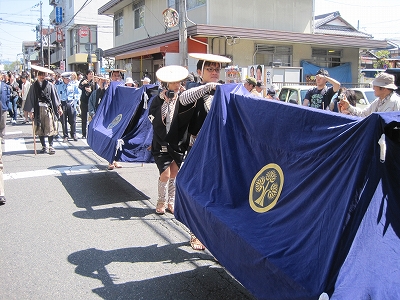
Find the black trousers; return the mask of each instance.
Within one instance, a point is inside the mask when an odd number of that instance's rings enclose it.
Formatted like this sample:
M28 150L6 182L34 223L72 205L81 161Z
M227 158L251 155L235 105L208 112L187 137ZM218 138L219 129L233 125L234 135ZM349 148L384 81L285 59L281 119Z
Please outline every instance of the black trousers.
M81 113L81 118L82 132L82 136L86 137L87 135L87 125L88 107L88 103L85 103L81 101L80 105Z
M63 113L61 117L61 121L63 132L63 136L64 138L68 137L68 122L70 126L70 134L72 138L76 135L76 113L75 104L74 102L70 102L62 101L62 105Z

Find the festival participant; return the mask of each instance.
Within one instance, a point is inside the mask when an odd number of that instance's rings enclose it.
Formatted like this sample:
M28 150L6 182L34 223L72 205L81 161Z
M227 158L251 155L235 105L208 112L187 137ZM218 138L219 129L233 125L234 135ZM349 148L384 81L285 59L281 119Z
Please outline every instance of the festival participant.
M375 112L400 111L400 96L394 91L398 88L394 83L394 76L388 73L382 72L372 81L372 83L375 95L377 98L368 106L364 109L359 108L351 106L348 100L344 98L339 101L339 107L343 110L347 110L350 114L358 116L365 117Z
M88 105L89 99L93 91L95 91L97 88L96 84L94 80L94 73L93 71L89 69L86 73L86 78L83 78L80 82L78 86L81 91L80 102L81 121L82 135L82 139L85 139L87 134L87 130L88 110Z
M202 80L200 86L191 88L182 93L179 98L180 103L182 104L179 111L181 120L180 126L184 125L182 120L186 120L188 124L187 126L189 134L191 134L189 147L193 144L202 126L209 110L210 110L214 95L214 92L220 78L220 72L222 68L221 63L228 63L231 61L229 58L217 55L197 53L192 53L188 56L199 59L197 65L197 72ZM190 243L192 248L195 250L204 250L205 246L196 237L192 232L191 234Z
M125 81L125 86L132 87L136 87L135 84L135 83L132 78L133 77L127 77Z
M112 69L110 70L109 71L109 77L111 81L116 81L120 83L120 85L124 85L123 74L127 70L119 69ZM122 165L118 162L114 160L113 162L108 165L108 170L112 170L115 168L122 168Z
M89 121L91 121L94 116L101 101L104 95L109 83L108 79L102 76L94 76L96 83L98 87L95 91L92 92L90 97L88 103Z
M256 79L252 77L248 77L244 82L244 86L251 94L255 96L259 96L259 95L255 88L257 84L257 83Z
M25 102L24 111L30 112L33 110L34 133L39 136L42 147L41 153L46 153L47 151L45 140L45 136L47 136L49 145L48 152L50 154L54 154L53 141L55 135L57 135L56 122L58 118L62 115L62 109L60 100L53 84L44 79L47 73L54 73L51 70L43 67L32 65L31 68L38 71L37 80L31 85Z
M158 198L156 208L156 214L164 214L166 210L174 214L175 190L175 179L182 162L187 146L183 136L179 138L179 143L170 143L166 141L167 135L171 136L173 135L178 136L179 132L176 127L171 127L173 119L177 116L179 109L179 104L178 97L183 88L181 82L187 77L188 73L186 68L179 66L167 66L159 69L156 73L157 78L161 81L162 88L158 96L153 99L149 111L149 118L153 126L153 137L151 151L160 174L158 181Z
M22 87L21 91L22 103L21 107L22 109L23 110L26 100L27 95L29 91L31 84L29 80L28 75L24 74L22 76L21 74ZM29 122L29 120L33 120L32 119L31 113L24 111L24 119L23 123L25 124Z

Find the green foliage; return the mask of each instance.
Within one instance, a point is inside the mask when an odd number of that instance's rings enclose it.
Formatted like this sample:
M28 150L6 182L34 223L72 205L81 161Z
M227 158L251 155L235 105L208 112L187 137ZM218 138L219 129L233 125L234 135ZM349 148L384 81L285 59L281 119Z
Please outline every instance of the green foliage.
M387 50L380 50L375 53L375 54L378 58L377 61L373 64L374 68L380 69L387 68L389 65L388 59L390 55L390 52Z

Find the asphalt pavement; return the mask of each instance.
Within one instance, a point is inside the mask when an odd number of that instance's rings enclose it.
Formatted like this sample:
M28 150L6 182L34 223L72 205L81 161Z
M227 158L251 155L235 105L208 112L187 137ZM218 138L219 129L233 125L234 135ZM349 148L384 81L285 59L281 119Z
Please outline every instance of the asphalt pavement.
M61 138L54 142L56 154L34 154L34 142L31 125L23 124L20 117L16 125L7 124L3 155L6 204L0 207L0 299L189 299L254 299L249 292L234 279L214 258L208 251L193 251L189 244L189 230L169 213L162 215L155 214L158 172L155 164L123 163L121 169L107 170L108 163L92 151L84 139L63 143ZM78 137L80 137L80 118L78 118ZM37 150L41 149L39 140L36 140Z

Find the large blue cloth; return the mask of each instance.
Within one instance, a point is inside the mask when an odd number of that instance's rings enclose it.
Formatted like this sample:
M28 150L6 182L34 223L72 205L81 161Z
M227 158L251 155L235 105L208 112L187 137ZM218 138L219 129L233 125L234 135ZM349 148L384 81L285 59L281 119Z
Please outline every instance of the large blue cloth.
M153 133L151 123L148 119L148 111L147 107L150 107L153 98L150 90L153 86L144 86L138 89L123 86L118 82L111 82L99 106L93 119L88 126L88 143L95 153L102 157L111 163L114 160L126 162L152 162L153 158L148 148L151 144Z
M345 63L337 67L325 68L329 73L330 77L335 79L339 81L342 85L346 86L346 83L352 83L352 79L351 64L349 63ZM304 83L306 80L306 76L311 75L315 75L317 72L321 67L310 63L306 61L301 61L301 67L303 67L303 79ZM351 85L348 87L352 87Z
M336 261L345 258L339 254L338 244L349 244L343 240L343 228L350 227L345 238L352 239L357 226L355 219L361 215L360 203L367 207L379 181L379 172L375 171L380 168L378 141L384 129L381 115L374 114L364 119L249 96L241 85L225 85L217 87L212 107L194 145L177 177L175 217L187 226L205 245L224 267L259 299L316 299L326 289Z

